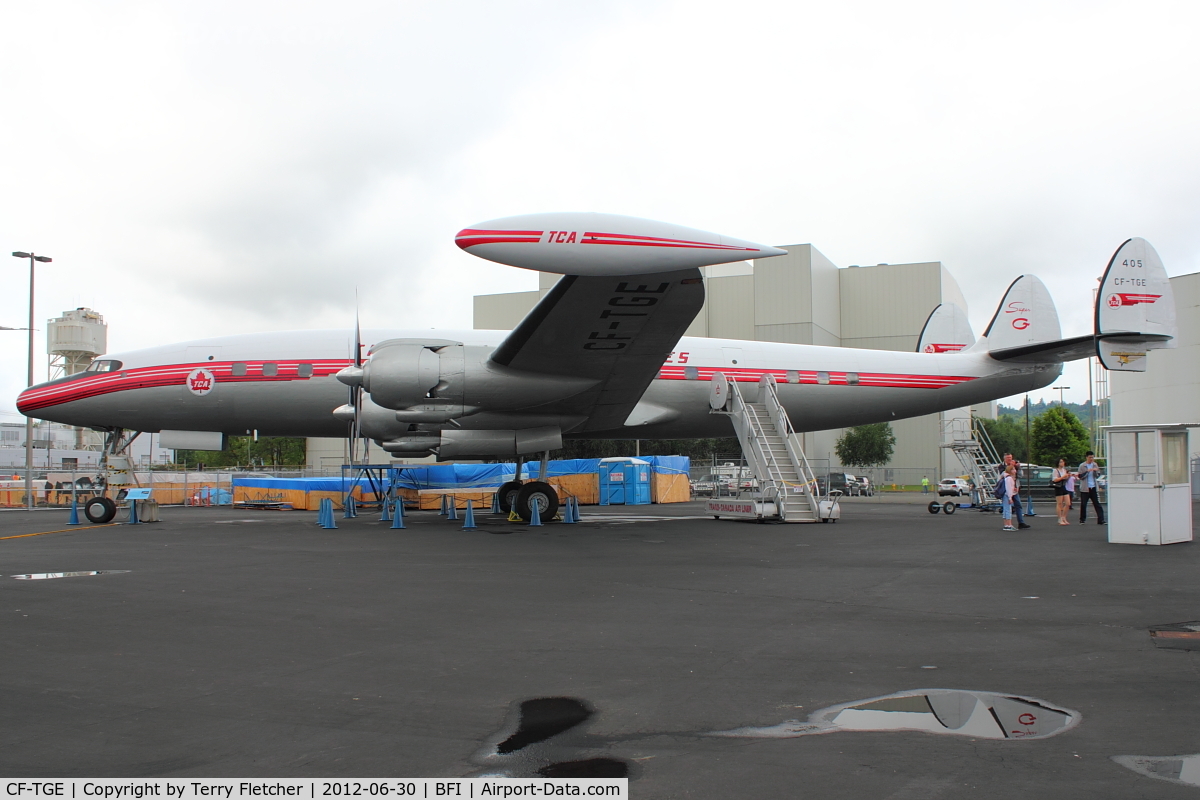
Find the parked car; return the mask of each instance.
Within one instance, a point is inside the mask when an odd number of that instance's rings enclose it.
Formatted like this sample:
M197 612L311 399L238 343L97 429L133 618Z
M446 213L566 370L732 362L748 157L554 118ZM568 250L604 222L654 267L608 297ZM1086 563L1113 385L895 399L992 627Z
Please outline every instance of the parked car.
M862 476L857 476L845 474L846 494L853 496L872 496L873 490L869 478Z
M969 482L961 478L949 478L939 481L938 488L938 496L966 496L970 494L971 488Z
M732 479L728 476L713 474L709 474L697 480L690 481L691 491L694 496L718 496L732 492Z

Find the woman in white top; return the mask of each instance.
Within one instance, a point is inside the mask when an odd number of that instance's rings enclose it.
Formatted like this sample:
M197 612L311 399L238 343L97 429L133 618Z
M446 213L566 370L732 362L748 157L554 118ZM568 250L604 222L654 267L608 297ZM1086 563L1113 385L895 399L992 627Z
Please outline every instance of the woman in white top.
M1010 464L1005 470L1001 479L1004 486L1004 493L1002 499L1002 507L1004 522L1003 531L1014 531L1017 529L1012 524L1012 508L1016 493L1016 473L1015 466Z
M1060 457L1057 467L1053 470L1052 482L1055 493L1059 525L1070 525L1066 518L1070 507L1069 487L1073 474L1067 467L1066 460Z

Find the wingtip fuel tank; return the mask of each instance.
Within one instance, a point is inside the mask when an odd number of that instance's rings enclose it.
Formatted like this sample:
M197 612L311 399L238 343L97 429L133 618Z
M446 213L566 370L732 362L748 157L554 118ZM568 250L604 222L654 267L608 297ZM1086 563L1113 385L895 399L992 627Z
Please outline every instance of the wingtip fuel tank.
M778 248L673 224L619 215L582 212L566 212L523 215L485 221L459 231L455 240L459 247L473 255L503 264L550 273L587 276L629 275L678 270L781 255L787 252Z

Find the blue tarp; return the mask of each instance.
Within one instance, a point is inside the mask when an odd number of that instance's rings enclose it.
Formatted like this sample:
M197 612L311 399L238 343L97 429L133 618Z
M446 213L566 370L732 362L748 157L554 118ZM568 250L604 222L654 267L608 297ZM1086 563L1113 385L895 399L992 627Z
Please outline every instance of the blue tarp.
M515 462L488 464L450 464L389 470L389 478L396 486L417 489L470 488L495 488L515 478ZM600 459L567 459L549 461L548 477L581 474L598 474ZM650 463L652 472L670 474L688 474L691 459L680 456L646 456L641 459ZM540 462L526 462L523 468L523 478L539 478Z

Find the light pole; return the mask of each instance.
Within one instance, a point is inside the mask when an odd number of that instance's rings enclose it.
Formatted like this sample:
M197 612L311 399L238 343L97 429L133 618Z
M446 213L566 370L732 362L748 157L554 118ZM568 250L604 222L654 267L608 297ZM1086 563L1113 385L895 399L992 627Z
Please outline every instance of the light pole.
M28 366L27 385L31 387L34 383L34 267L37 262L48 263L52 261L50 257L38 256L31 252L16 251L12 253L13 257L29 259L30 267L29 310L28 333ZM33 455L33 418L27 415L26 428L25 489L27 508L33 509L35 505L32 487Z
M1064 406L1063 392L1072 388L1068 386L1057 386L1055 387L1051 387L1052 390L1056 390L1060 392L1060 407Z

